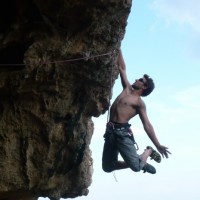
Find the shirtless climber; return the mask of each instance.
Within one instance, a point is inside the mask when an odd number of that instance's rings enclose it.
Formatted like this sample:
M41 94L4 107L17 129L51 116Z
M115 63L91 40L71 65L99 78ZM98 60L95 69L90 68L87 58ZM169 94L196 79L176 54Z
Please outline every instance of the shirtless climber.
M161 162L161 154L163 158L168 158L170 153L168 150L168 148L160 144L157 138L152 125L149 120L146 111L146 106L144 102L141 97L144 97L150 94L153 90L155 86L153 81L148 75L144 75L142 78L138 79L131 85L127 78L126 71L126 66L122 54L121 50L119 50L118 63L118 67L123 88L123 90L113 103L110 110L110 118L108 123L107 123L105 135L104 136L105 140L103 152L102 163L103 170L106 172L111 172L115 170L118 170L127 168L131 168L133 171L138 172L142 170L149 173L154 174L156 173L156 169L151 165L146 162L149 157L157 162ZM156 147L160 154L155 150L152 147L148 146L142 154L138 155L136 151L135 142L133 134L130 128L129 120L137 115L138 114L142 122L145 131L153 143ZM118 161L118 155L120 153L124 161Z

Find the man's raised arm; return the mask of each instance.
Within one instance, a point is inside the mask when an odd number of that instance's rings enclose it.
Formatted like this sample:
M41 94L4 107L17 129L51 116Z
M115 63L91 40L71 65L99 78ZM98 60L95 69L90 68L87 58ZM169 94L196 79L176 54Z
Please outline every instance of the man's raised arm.
M119 49L118 62L118 67L121 79L121 81L123 88L128 87L126 86L130 86L130 84L127 78L126 69L126 67L124 59L122 54L121 49Z

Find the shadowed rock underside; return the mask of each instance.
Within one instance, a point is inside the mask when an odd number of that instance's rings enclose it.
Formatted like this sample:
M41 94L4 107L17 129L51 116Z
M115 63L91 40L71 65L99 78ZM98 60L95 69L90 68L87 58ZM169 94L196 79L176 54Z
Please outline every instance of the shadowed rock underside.
M52 0L48 1L40 0L7 0L0 7L0 199L8 200L12 199L33 200L39 197L48 197L55 200L62 198L72 198L88 194L88 187L92 184L93 161L89 147L93 132L94 125L91 118L100 116L108 110L111 96L111 89L118 75L116 65L117 51L124 36L128 17L131 7L131 0Z

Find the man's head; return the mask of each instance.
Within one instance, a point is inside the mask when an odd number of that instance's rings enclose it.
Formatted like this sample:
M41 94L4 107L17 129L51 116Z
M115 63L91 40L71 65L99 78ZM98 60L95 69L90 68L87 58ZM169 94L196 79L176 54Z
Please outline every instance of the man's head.
M135 82L132 86L133 88L137 90L139 89L143 89L143 91L141 95L142 96L144 97L148 95L152 92L155 87L155 85L152 78L151 78L146 74L144 74L143 78L137 79Z

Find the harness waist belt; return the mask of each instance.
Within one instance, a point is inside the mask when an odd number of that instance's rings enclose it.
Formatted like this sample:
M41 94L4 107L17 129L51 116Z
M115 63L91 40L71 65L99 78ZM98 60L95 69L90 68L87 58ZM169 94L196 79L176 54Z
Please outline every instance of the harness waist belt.
M130 128L131 125L128 123L121 123L111 122L112 121L108 122L108 125L112 127L113 129L117 129L122 130L128 128Z

